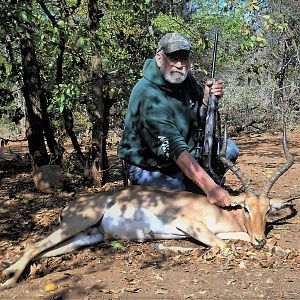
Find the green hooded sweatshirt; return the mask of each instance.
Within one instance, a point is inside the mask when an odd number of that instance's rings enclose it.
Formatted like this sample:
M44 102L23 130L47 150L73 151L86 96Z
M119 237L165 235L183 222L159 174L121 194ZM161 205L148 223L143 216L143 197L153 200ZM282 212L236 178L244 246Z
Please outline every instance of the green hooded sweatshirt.
M120 158L131 164L150 170L160 169L174 164L181 153L186 150L192 152L195 142L196 130L198 126L197 121L197 113L198 107L202 104L203 94L203 89L196 82L193 76L189 73L185 81L181 84L171 84L165 81L158 67L155 59L148 59L145 63L143 71L144 75L133 88L129 101L127 114L125 120L125 127L122 138L118 147L118 154Z

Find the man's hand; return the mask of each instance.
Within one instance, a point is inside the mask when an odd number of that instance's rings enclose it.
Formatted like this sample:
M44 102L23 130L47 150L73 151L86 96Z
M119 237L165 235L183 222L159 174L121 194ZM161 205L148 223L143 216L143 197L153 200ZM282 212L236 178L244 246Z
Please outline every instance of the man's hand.
M199 186L205 193L210 203L222 207L229 206L231 202L229 193L224 189L216 184L214 181L187 150L184 150L179 156L176 161L176 163L186 176Z
M228 192L226 190L219 186L206 193L209 203L222 207L225 207L230 205L230 196Z
M212 93L219 98L223 96L223 88L224 82L225 81L221 80L216 81L213 85L213 81L209 80L205 83L204 93L203 102L207 107L210 93L210 92Z

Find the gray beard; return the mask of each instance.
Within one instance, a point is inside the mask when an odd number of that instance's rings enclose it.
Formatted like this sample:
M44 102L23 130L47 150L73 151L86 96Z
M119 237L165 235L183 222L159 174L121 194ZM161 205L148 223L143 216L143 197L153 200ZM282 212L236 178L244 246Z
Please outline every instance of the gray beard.
M175 74L173 76L171 72L171 74L166 74L165 76L165 80L170 83L173 84L179 84L183 82L187 77L188 72L184 72L184 74L182 75Z

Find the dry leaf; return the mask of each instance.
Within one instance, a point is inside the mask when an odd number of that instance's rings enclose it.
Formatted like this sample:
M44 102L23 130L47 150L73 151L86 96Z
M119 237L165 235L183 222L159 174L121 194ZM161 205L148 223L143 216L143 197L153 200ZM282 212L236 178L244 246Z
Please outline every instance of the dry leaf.
M273 284L275 282L270 278L269 277L266 281L267 284Z
M267 246L270 248L271 248L277 244L278 242L279 241L274 238L272 238L268 240L267 242Z
M155 273L155 276L154 276L156 280L160 281L164 281L164 278L159 275L160 274Z
M155 291L157 292L154 293L159 294L165 294L163 295L168 294L168 290L161 288Z
M194 298L194 294L190 294L188 295L184 295L183 299L184 298L185 299Z
M107 294L115 294L119 293L119 291L113 290L100 289L100 292Z
M30 276L34 276L40 268L41 267L36 264L32 264L30 267Z
M251 251L247 251L246 254L248 256L256 256L257 254L257 253L250 250Z
M272 267L272 262L266 260L262 260L261 262L260 260L260 264L263 268L267 268Z
M273 237L278 240L282 237L281 236L280 234L274 234Z
M235 284L236 280L237 279L231 279L227 282L227 286Z
M140 288L136 287L126 287L125 286L124 291L132 293L138 293L140 290Z
M226 247L228 248L226 248L222 251L222 255L227 256L230 254L230 248Z
M203 290L198 292L200 295L203 295L207 293L207 291L206 290Z

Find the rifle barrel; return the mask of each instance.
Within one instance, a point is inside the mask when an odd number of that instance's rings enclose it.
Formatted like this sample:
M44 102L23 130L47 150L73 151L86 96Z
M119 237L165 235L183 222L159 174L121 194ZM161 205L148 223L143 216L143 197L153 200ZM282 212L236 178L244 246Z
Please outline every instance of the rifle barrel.
M219 33L217 29L215 31L214 43L213 52L212 66L211 73L211 79L213 80L215 77L215 69L216 63L217 51L218 37Z

